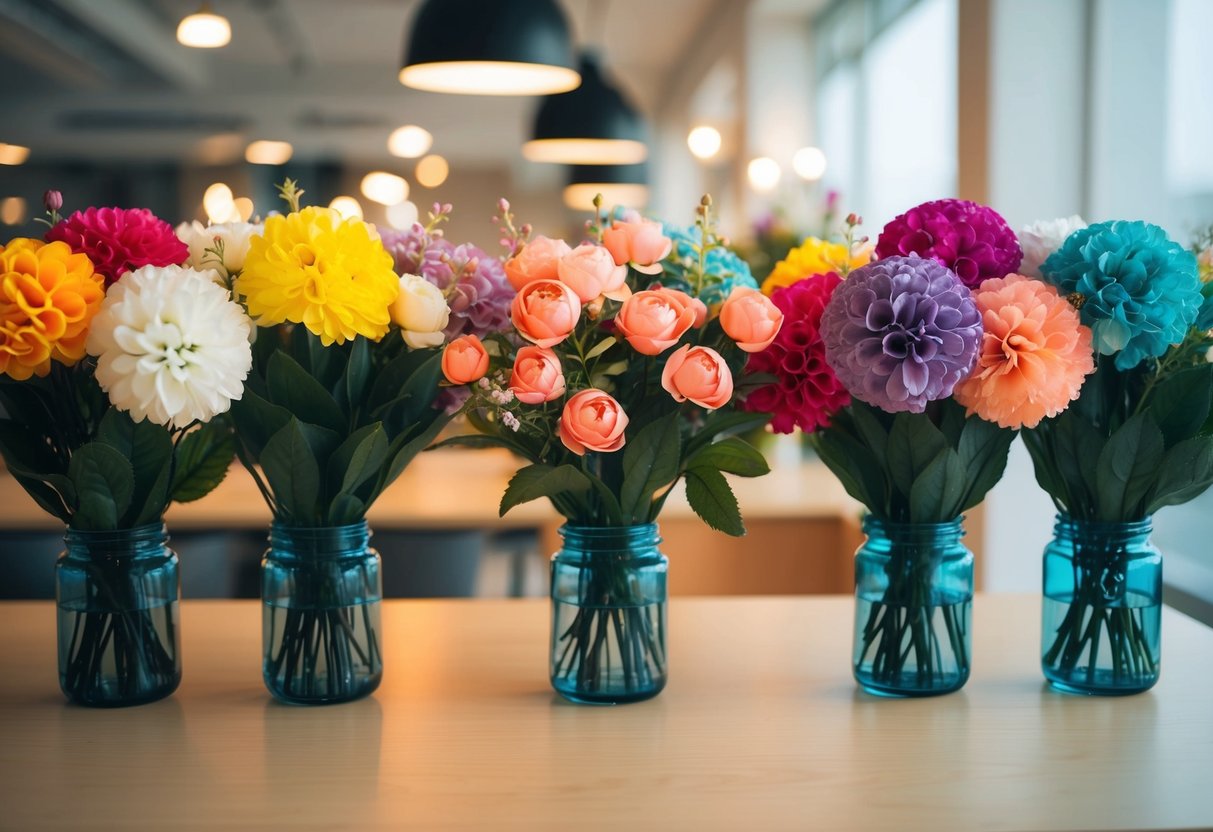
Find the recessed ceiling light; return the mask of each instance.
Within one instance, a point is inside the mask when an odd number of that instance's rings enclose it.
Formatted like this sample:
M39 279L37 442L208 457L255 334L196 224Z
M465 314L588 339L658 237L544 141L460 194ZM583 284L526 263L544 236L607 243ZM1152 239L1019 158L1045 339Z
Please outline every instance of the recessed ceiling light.
M25 146L10 144L0 143L0 164L5 165L21 165L27 160L30 154L30 148Z
M294 147L288 142L282 141L258 140L249 144L245 152L246 161L253 164L274 165L283 165L292 157Z
M415 175L418 183L427 188L437 188L445 182L449 174L449 164L441 155L428 155L421 159L416 166Z
M810 182L820 180L826 170L827 164L825 154L820 148L810 146L799 149L793 157L793 169L800 178Z
M363 195L368 199L386 206L391 206L404 200L408 197L409 189L408 184L401 176L382 171L376 171L367 174L361 181L360 188Z
M388 141L388 150L392 155L403 158L417 158L427 154L433 143L433 137L428 131L421 127L414 125L405 125L394 130L390 135Z
M719 152L722 145L722 138L720 133L716 128L706 125L701 125L693 128L689 133L687 139L688 148L695 157L706 160L712 158Z
M774 159L767 157L758 157L748 162L747 175L752 188L757 192L771 192L778 186L782 173L780 166Z
M228 19L213 12L208 3L203 3L198 11L183 18L177 27L177 39L183 45L195 48L219 48L227 45L231 39L231 28Z

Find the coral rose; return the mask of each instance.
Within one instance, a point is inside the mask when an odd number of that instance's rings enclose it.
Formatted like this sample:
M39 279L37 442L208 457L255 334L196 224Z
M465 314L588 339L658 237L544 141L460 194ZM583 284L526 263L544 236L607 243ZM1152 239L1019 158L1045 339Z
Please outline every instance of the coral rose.
M731 292L721 309L719 319L724 332L735 341L740 349L749 353L760 352L771 344L779 332L783 321L783 313L760 291L745 287L738 287Z
M517 291L527 284L536 280L553 280L558 279L557 263L572 250L563 240L549 238L541 235L528 242L520 252L504 263L505 273L512 287Z
M685 345L670 356L662 373L662 386L677 401L682 402L688 400L711 411L728 404L733 392L733 382L731 373L723 357L715 351L706 347Z
M569 286L583 303L588 303L602 296L621 301L626 299L631 293L626 283L627 267L616 264L610 252L605 248L587 243L579 246L563 256L558 262L557 268L560 281Z
M1057 415L1078 397L1086 375L1094 371L1091 330L1081 324L1078 311L1051 286L1015 273L1005 277L985 280L973 295L982 317L984 331L974 372L955 387L954 398L972 413L1006 428L1034 428L1042 419Z
M616 329L638 353L651 356L658 355L676 344L681 337L696 324L697 311L688 295L677 290L659 289L638 292L625 301L614 319Z
M611 452L619 450L625 443L625 431L629 420L620 403L604 391L591 388L576 393L565 403L558 428L558 434L563 444L571 451L581 457L586 451Z
M509 388L520 402L533 405L556 399L565 393L565 380L559 358L552 350L535 346L529 346L519 349L515 360L509 384Z
M638 271L647 274L659 274L662 270L661 262L670 254L672 247L672 240L664 235L661 223L644 220L634 221L615 221L610 228L603 231L603 244L610 253L617 265L629 264Z
M489 367L489 356L483 344L476 335L464 335L450 342L444 350L441 363L442 371L447 380L453 384L460 385L474 382L485 376Z
M563 341L574 331L581 313L581 302L572 289L560 281L540 280L527 284L515 297L511 305L511 318L518 331L523 337L541 347L551 347Z

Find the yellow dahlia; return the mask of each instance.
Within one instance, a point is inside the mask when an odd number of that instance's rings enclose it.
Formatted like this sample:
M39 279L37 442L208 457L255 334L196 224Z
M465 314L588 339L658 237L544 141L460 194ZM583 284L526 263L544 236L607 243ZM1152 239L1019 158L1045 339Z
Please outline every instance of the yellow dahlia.
M807 237L799 247L791 249L785 258L777 263L762 285L762 292L769 296L778 289L787 286L812 275L848 271L867 264L871 258L871 248L866 248L852 256L848 256L848 248L844 244L827 242L814 237Z
M85 356L85 343L90 323L99 310L104 296L104 277L94 271L94 265L86 255L74 253L64 242L45 243L31 238L18 238L0 247L0 372L18 380L26 380L33 375L44 376L49 373L52 359L71 366Z
M359 219L343 220L335 211L320 207L309 207L290 214L267 218L263 234L252 236L242 272L235 284L235 291L244 298L251 316L263 327L287 322L302 323L326 345L343 343L359 335L378 341L388 332L391 319L389 311L400 290L393 259L372 229Z

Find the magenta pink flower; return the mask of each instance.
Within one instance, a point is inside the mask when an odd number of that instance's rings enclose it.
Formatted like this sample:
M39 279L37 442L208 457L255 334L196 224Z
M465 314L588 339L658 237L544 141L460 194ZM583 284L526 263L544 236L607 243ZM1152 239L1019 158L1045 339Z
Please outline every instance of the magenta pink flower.
M780 433L791 433L797 426L808 433L829 426L833 414L850 403L851 397L825 359L825 346L819 330L823 311L842 279L833 272L810 277L778 290L770 298L783 315L783 324L773 342L763 351L751 354L746 368L748 373L769 373L778 378L776 382L759 388L748 395L743 405L746 410L773 414L772 429Z
M190 249L176 235L173 227L146 209L126 209L103 207L77 211L50 229L45 237L47 242L63 241L75 252L87 255L94 265L95 271L105 277L107 288L124 273L148 265L160 267L183 264L190 257Z
M944 199L924 203L913 208L888 223L878 238L875 250L877 257L918 255L933 258L956 273L967 287L976 288L985 279L1002 277L1019 269L1023 253L1016 236L1003 217L990 208L966 200Z

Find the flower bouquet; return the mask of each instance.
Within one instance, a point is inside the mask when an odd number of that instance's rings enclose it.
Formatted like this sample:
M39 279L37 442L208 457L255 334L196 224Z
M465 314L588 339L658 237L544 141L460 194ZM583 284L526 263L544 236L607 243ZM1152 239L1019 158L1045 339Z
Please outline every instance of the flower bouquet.
M1043 277L1072 303L1092 334L1084 349L1094 353L1095 369L1073 407L1023 433L1040 484L1056 504L1058 516L1054 539L1045 551L1042 672L1056 688L1085 693L1134 693L1151 687L1158 678L1160 656L1161 556L1149 541L1152 516L1158 509L1192 500L1213 484L1213 366L1209 362L1213 309L1207 269L1203 285L1196 256L1168 238L1163 229L1141 222L1113 221L1087 226L1076 217L1033 225L1021 235Z
M723 473L757 477L769 470L761 454L733 434L764 424L767 416L734 410L736 392L750 381L742 371L747 353L764 348L778 333L782 316L747 276L706 267L722 244L714 231L709 198L700 207L688 258L670 257L674 245L659 224L631 216L610 222L599 210L588 227L589 241L576 246L517 230L507 202L500 203L503 231L514 246L505 271L517 294L510 307L514 331L482 343L472 338L449 344L442 365L451 383L476 383L466 412L480 434L447 440L454 444L505 447L529 462L511 480L501 502L501 513L530 500L547 498L564 518L564 546L552 561L551 682L559 693L577 702L626 702L652 697L666 684L666 559L658 550L657 517L676 484L684 478L690 507L713 528L737 536L745 533L737 502ZM710 310L703 297L715 298L726 279L736 284L720 305Z
M181 678L177 625L179 586L176 555L169 551L162 517L170 502L198 499L224 478L234 454L230 428L221 416L241 394L251 361L248 320L210 273L181 266L189 252L166 224L144 209L90 208L60 219L61 195L50 191L46 198L51 227L44 240L15 239L0 247L3 323L0 329L0 450L12 475L41 507L67 524L66 550L56 567L60 685L70 700L98 707L139 704L171 694Z
M484 310L495 302L505 281L446 255L439 225L449 214L451 206L436 206L428 224L389 242L420 262L441 263L452 275L441 287L416 274L397 275L397 264L375 228L325 208L299 206L300 191L289 179L281 190L290 213L268 218L262 232L251 235L240 273L228 275L235 292L259 326L247 394L233 410L240 459L254 478L274 517L263 571L264 679L274 696L295 703L340 702L365 695L376 688L383 672L378 619L381 596L380 558L369 545L366 511L452 418L441 386L442 346L450 333L467 330L485 334L503 317Z
M1091 362L1083 341L1089 338L1073 310L1051 287L1014 273L1022 256L1014 234L994 211L968 201L942 200L921 205L889 222L875 245L876 260L851 268L867 238L855 239L856 215L848 216L845 245L831 258L835 271L809 274L774 291L772 300L786 315L783 331L767 349L751 357L750 369L777 379L748 396L745 407L773 413L772 428L781 432L802 428L824 462L868 511L864 524L868 539L857 554L854 671L857 681L871 693L924 696L959 689L969 677L972 556L961 543L963 512L978 504L1001 476L1016 429L1064 409L1076 395Z

